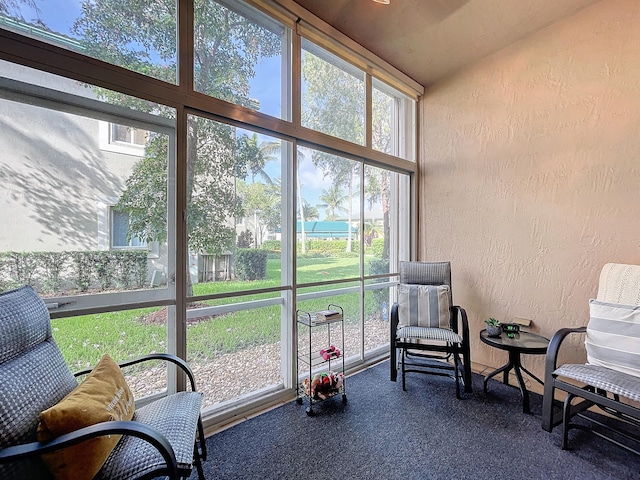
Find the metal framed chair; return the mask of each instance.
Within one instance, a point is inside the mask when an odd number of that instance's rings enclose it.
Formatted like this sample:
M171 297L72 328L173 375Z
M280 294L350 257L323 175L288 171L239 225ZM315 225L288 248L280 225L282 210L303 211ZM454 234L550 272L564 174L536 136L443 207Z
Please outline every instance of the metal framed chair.
M453 305L451 289L451 262L412 262L400 263L400 280L398 300L391 308L390 335L390 381L396 381L399 369L402 376L402 388L406 390L405 374L411 372L449 376L454 378L456 386L456 397L460 398L460 379L464 385L464 392L472 393L469 329L466 311L460 306Z
M132 420L105 421L63 434L49 441L36 441L40 413L56 405L78 387L78 382L67 366L60 351L53 338L48 310L44 302L31 287L25 286L18 289L0 293L0 420L0 479L31 479L52 478L48 468L41 459L42 455L98 438L113 435L122 435L113 448L95 476L96 479L138 479L164 476L174 479L189 477L195 464L200 480L204 480L201 462L206 459L205 439L200 413L202 394L196 391L193 373L185 361L168 354L153 354L119 364L126 366L154 359L175 363L187 376L192 390L164 396L134 410ZM86 462L87 458L78 458L76 462Z
M562 449L569 449L569 433L571 429L584 430L640 456L640 355L640 265L609 263L603 266L599 278L597 297L589 301L590 318L586 326L559 329L552 338L546 355L543 405L542 410L542 428L550 433L556 426L562 426ZM562 345L569 345L569 338L578 340L584 335L584 351L587 363L571 363L557 364ZM609 421L587 414L587 410L597 411L597 407ZM556 398L556 392L565 397L562 403ZM578 417L584 422L574 422Z

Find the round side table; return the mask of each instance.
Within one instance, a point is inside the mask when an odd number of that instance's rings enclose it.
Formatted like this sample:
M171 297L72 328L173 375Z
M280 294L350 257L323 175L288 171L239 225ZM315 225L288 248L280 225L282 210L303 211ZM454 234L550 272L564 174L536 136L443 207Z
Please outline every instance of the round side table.
M525 385L521 370L539 383L543 385L543 382L524 367L521 362L521 354L536 354L541 355L546 354L547 348L549 343L549 339L529 332L523 332L513 333L509 335L505 333L498 337L489 337L485 329L480 332L480 340L484 343L495 348L507 351L509 356L507 364L501 367L484 377L484 392L487 393L487 383L489 379L502 372L503 374L503 383L509 385L509 371L513 369L517 378L523 401L523 413L530 413L529 393Z

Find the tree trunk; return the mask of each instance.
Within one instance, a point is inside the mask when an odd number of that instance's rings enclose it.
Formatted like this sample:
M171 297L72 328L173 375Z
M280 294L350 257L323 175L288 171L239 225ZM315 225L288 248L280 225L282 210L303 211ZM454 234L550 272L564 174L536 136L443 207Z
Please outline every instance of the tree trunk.
M390 235L389 212L388 201L388 173L383 172L381 176L381 195L383 215L383 246L382 259L389 259L390 251L390 247L389 243Z
M190 116L187 119L187 198L187 217L186 221L187 225L187 259L189 259L189 227L188 210L191 202L195 181L195 175L197 160L198 130L198 120ZM187 262L187 296L193 296L193 286L189 269L189 262Z
M301 227L301 241L302 239L301 248L301 253L304 254L306 253L305 223L304 218L304 208L301 192L301 187L299 175L300 171L300 164L298 161L298 171L296 176L297 180L298 198L298 205L300 217ZM296 236L297 238L297 231Z
M353 215L352 208L353 181L354 173L354 169L351 169L349 176L349 183L348 192L349 190L348 199L348 237L346 249L346 252L352 252L352 234L351 230L352 216Z

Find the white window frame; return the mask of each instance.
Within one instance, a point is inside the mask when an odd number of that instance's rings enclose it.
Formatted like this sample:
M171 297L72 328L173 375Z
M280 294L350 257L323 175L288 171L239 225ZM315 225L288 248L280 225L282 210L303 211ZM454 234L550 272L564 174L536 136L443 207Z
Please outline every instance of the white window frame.
M114 204L109 208L110 226L109 230L110 236L110 250L147 250L147 242L138 238L140 245L131 245L133 239L129 240L128 245L116 245L114 236L115 234L115 230L116 214L120 213L121 215L125 215L129 221L131 217L124 212L120 212L116 209Z
M188 259L185 250L184 194L185 162L185 112L190 109L233 123L247 125L271 135L279 136L291 142L293 162L283 163L283 181L290 186L295 184L296 144L300 140L314 146L327 148L342 155L368 160L375 164L410 175L413 188L416 166L404 159L374 151L365 145L357 145L303 128L300 124L300 45L302 36L366 72L369 98L372 74L407 93L414 103L411 128L416 126L415 101L424 90L409 79L317 20L297 7L287 11L288 1L249 0L249 5L257 4L276 19L279 14L281 20L293 30L291 48L284 52L283 63L290 63L292 75L282 77L283 88L288 90L281 100L286 113L291 109L291 121L282 120L212 98L206 98L190 89L193 73L188 66L179 70L179 85L173 85L98 61L87 62L87 57L72 51L60 52L58 47L49 45L43 48L37 39L25 41L0 29L0 52L4 58L54 74L61 74L76 81L91 84L176 108L176 120L152 118L140 112L128 112L124 109L83 99L71 99L56 92L62 110L89 109L91 117L104 121L105 134L101 139L109 139L109 122L128 116L139 125L144 122L155 131L155 124L161 125L170 136L169 156L168 247L168 289L71 298L70 307L59 315L107 311L119 306L162 304L176 306L178 325L169 323L168 327L173 349L186 354L186 339L182 332L175 333L180 328L184 329L185 310L184 285L187 272ZM283 190L283 243L282 271L283 285L293 282L292 287L282 290L283 307L283 374L286 388L291 388L294 371L291 365L295 360L292 333L295 323L291 308L297 288L293 273L295 266L295 209L295 200ZM98 228L104 232L102 242L109 248L109 227L108 202L98 207ZM193 23L192 2L177 2L182 27ZM189 51L190 31L178 30L180 51ZM400 223L406 222L415 215L415 199L411 198L410 212L400 210ZM115 145L108 142L100 145L107 151L136 155L131 151L114 150ZM177 293L173 279L177 277L181 290ZM399 249L402 253L404 241L401 237ZM416 145L413 137L411 148L415 151ZM46 93L38 96L46 100ZM235 418L237 411L228 415ZM246 304L232 307L245 308ZM28 91L37 90L29 86Z
M99 148L104 151L140 157L144 156L146 146L137 144L132 142L132 143L113 140L112 130L112 125L122 125L111 122L99 121ZM133 127L127 127L136 130L139 130Z
M112 217L111 212L118 201L118 197L106 196L107 197L96 196L96 205L98 232L97 238L98 242L97 246L98 250L147 250L148 254L148 258L159 258L160 254L160 246L157 241L149 242L144 246L114 246L112 242Z

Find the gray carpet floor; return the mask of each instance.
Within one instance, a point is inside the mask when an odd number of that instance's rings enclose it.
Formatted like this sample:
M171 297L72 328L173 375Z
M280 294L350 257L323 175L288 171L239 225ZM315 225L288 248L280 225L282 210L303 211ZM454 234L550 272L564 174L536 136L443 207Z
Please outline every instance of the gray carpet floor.
M640 479L640 458L587 432L573 429L570 434L570 451L561 450L561 433L558 427L550 434L540 427L541 397L533 393L531 400L532 414L523 414L519 390L492 379L486 395L482 390L482 376L473 374L474 394L464 394L461 400L455 399L455 384L450 378L407 374L407 391L403 392L400 382L389 382L389 362L384 362L348 378L346 382L347 403L343 406L340 395L314 406L315 416L305 414L306 406L291 402L207 438L209 457L204 466L207 480L240 479L476 479Z

